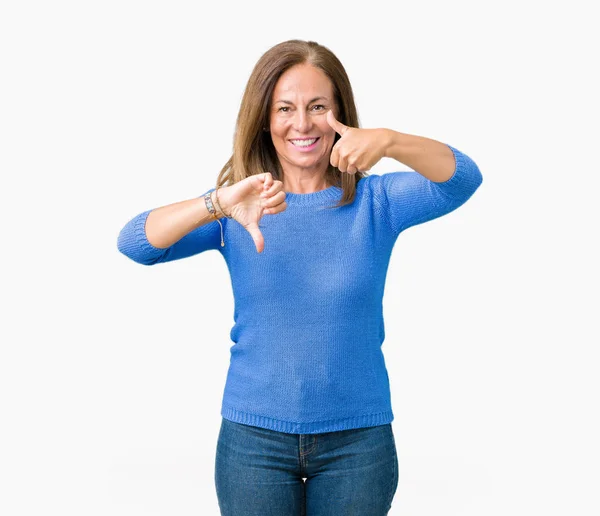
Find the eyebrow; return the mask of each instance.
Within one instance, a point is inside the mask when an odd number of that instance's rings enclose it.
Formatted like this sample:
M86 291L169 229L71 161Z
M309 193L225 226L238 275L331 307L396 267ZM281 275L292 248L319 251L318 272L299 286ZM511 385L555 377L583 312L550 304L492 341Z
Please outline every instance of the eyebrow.
M309 104L321 99L325 100L329 100L328 98L323 96L319 96L314 98L309 101ZM287 100L281 99L279 99L275 101L275 103L280 102L287 104L293 104L293 102Z

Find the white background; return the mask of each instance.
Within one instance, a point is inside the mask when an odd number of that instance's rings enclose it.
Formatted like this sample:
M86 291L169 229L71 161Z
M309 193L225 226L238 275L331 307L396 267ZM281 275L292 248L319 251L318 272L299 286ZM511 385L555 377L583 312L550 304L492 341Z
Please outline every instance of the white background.
M0 374L0 512L4 515L219 515L213 477L221 398L229 362L233 301L226 264L217 251L147 268L118 253L117 236L124 223L143 210L198 196L212 186L231 151L235 119L245 84L256 61L272 45L291 38L313 39L335 51L351 76L362 127L387 127L449 143L476 160L485 182L467 204L447 216L407 230L397 241L390 265L384 303L387 336L383 347L391 383L400 478L390 515L599 515L600 468L598 287L598 117L597 28L587 3L438 1L341 3L251 2L243 4L106 0L99 2L3 2L0 11L0 120L2 307ZM383 160L371 173L408 169L398 162Z

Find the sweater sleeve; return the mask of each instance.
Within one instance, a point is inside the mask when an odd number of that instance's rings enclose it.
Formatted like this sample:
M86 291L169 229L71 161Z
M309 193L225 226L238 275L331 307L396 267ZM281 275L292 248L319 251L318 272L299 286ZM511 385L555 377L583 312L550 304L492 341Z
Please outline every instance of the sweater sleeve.
M434 182L414 171L386 173L382 175L374 175L371 182L373 195L389 224L396 236L409 227L429 221L442 216L454 210L466 202L482 183L482 175L476 163L469 157L448 144L454 155L455 161L455 170L451 178L444 182Z
M145 230L146 220L152 208L139 214L129 221L120 231L117 241L117 247L120 252L135 262L145 265L152 265L163 262L167 262L192 256L208 250L215 249L220 250L221 229L219 223L214 220L195 229L167 248L157 248L148 241ZM211 188L204 193L200 198L215 189ZM220 221L225 223L225 218Z

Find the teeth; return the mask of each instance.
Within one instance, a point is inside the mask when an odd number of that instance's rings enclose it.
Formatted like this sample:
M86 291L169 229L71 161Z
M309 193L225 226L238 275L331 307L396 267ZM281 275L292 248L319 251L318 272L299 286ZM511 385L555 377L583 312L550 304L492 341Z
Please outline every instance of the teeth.
M317 139L318 138L312 138L314 139L304 140L291 140L292 143L297 146L306 147L311 145L315 143Z

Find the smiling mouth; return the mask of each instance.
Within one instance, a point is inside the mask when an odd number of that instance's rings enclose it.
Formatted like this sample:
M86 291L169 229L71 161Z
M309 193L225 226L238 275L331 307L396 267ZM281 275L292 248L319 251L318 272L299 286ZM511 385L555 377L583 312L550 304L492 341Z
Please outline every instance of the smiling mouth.
M294 146L299 147L309 147L315 143L320 139L318 136L317 138L297 139L293 139L289 140Z

